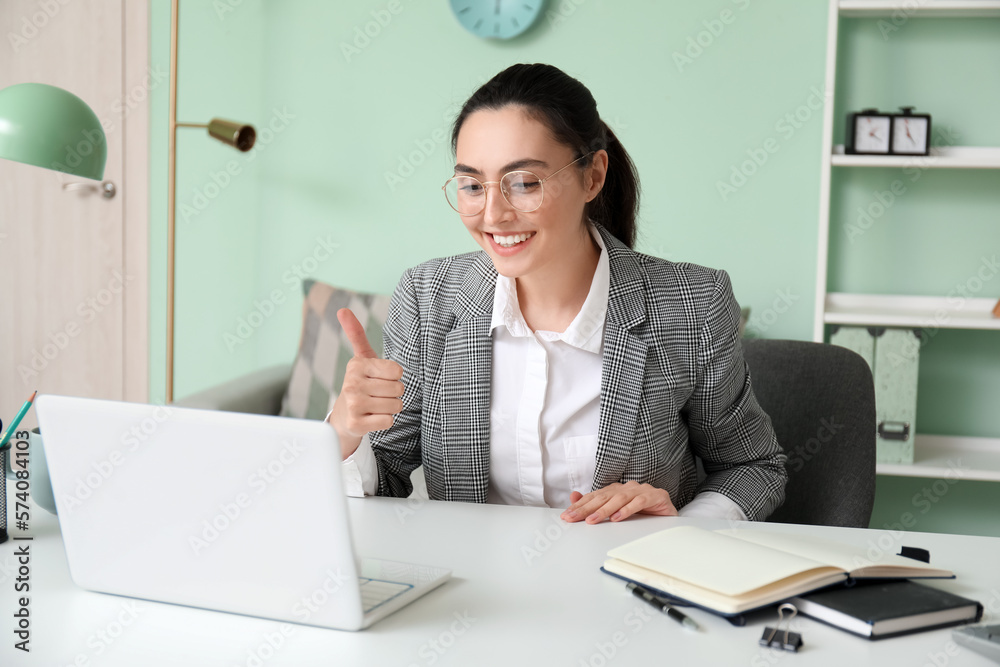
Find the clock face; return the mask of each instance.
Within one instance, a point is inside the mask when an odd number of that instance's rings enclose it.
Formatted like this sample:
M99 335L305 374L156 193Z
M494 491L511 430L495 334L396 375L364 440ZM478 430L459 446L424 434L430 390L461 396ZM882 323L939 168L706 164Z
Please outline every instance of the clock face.
M855 116L854 150L858 153L875 153L888 154L890 146L890 116Z
M450 0L451 9L463 27L476 36L484 38L510 39L526 31L541 15L545 0Z
M927 136L928 122L926 118L918 117L896 116L893 120L893 153L902 154L915 154L922 155L927 153Z

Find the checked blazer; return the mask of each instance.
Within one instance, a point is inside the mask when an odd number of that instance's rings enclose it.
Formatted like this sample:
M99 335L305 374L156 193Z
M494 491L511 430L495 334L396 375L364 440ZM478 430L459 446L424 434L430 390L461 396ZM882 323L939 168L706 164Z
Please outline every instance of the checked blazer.
M639 481L667 490L678 510L702 491L720 492L738 504L750 520L763 520L783 502L786 479L785 459L768 418L756 401L738 335L739 310L727 272L687 263L676 263L634 252L597 224L608 253L610 272L609 300L604 333L598 441L593 491L615 482ZM395 290L383 330L384 356L403 366L403 408L390 428L369 435L378 470L378 495L404 497L412 491L409 475L422 462L430 499L486 503L489 481L490 411L492 360L491 318L497 273L488 255L482 251L432 260L405 271ZM707 477L699 484L696 457L700 457Z

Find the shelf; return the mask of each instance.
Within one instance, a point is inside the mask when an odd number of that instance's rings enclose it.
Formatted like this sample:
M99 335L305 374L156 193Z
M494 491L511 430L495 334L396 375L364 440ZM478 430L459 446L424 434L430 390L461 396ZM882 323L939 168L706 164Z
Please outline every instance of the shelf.
M962 300L961 309L953 302L963 297L938 297L827 293L825 304L824 321L828 324L867 326L944 328L955 329L1000 330L1000 318L993 317L992 310L997 302L990 298L969 298Z
M986 481L1000 481L1000 439L946 436L924 435L917 434L915 440L915 455L913 464L895 464L879 463L876 467L876 474L883 475L928 478Z
M919 18L965 18L1000 17L1000 2L992 0L922 0L913 7L913 3L906 4L896 0L841 0L839 4L839 13L841 17L860 18L872 18L897 16Z
M930 156L872 155L854 155L844 154L844 145L835 145L831 159L832 166L851 167L903 167L926 168L963 168L1000 169L1000 147L978 147L968 146L932 147Z

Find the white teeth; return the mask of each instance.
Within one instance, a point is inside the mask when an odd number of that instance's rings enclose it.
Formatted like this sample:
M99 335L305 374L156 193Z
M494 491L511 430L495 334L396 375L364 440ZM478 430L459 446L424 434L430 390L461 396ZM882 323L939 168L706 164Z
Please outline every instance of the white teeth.
M526 240L534 234L532 233L524 233L518 235L502 236L493 233L493 237L496 243L502 247L508 248L513 246Z

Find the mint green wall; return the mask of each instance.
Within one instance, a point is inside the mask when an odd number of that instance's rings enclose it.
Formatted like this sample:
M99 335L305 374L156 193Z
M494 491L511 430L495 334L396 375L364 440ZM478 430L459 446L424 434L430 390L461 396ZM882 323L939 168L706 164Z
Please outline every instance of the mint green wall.
M551 62L584 82L637 164L644 185L639 250L728 270L739 302L752 308L751 333L764 338L811 338L822 121L817 92L824 88L827 3L821 0L675 2L591 0L550 0L546 17L525 35L507 43L484 42L465 33L451 15L447 0L400 0L400 10L366 42L355 41L389 1L254 0L213 3L184 2L181 21L180 120L200 122L217 115L254 123L262 135L253 161L191 130L181 130L177 202L190 204L232 160L242 171L187 223L178 209L177 339L175 393L178 398L249 371L293 359L300 326L299 271L340 286L389 293L403 270L424 260L477 248L441 197L440 185L450 175L451 151L442 141L459 106L479 84L514 62ZM924 212L916 236L881 222L848 247L833 230L832 289L939 293L966 268L971 255L956 256L965 235L997 245L997 227L986 224L987 198L998 173L926 174L892 213ZM914 104L960 129L965 143L999 144L996 128L987 123L1000 91L984 42L997 32L998 21L982 21L958 64L930 62L931 73L893 82L885 94L877 92L902 60L872 68L863 58L847 61L839 85L850 91L835 107L839 119L850 106ZM981 407L1000 374L982 371L971 390L966 382L997 338L947 331L925 349L942 381L921 382L920 429L1000 436L994 416ZM165 326L166 86L153 92L152 400L163 400ZM835 216L866 202L872 189L899 176L891 170L836 173ZM985 485L954 511L959 532L996 531L984 507L997 507L996 485ZM168 64L169 1L152 0L153 63ZM873 262L901 237L925 256L917 272L903 258L879 270ZM952 43L955 31L911 21L890 37L889 46L908 43L928 29ZM886 55L863 21L848 21L861 52ZM960 69L975 97L972 111L938 81L956 85L951 68ZM227 344L226 333L239 337L238 321L265 310L244 342ZM729 179L754 154L767 160L743 183ZM878 509L909 497L906 487L883 493L881 477ZM700 37L704 46L686 63L675 62ZM944 215L952 237L931 236ZM983 392L971 408L962 408L975 389ZM848 85L856 76L871 92ZM723 193L719 183L737 184Z

